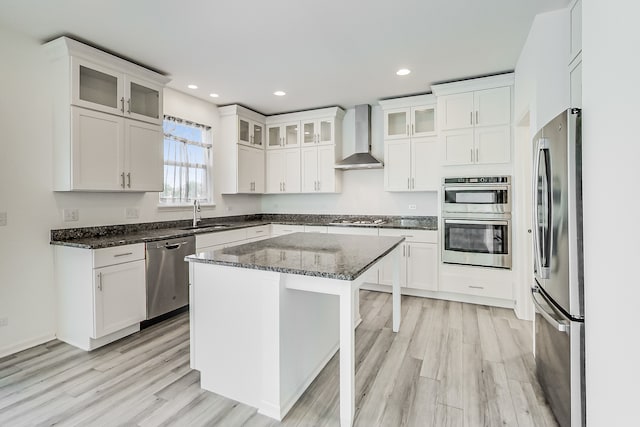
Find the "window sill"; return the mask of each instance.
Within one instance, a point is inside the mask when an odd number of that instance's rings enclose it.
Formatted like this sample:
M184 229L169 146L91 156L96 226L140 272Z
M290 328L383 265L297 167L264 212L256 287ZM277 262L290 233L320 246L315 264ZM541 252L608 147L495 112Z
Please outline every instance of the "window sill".
M160 211L176 211L193 210L193 204L160 204L162 205L157 205L157 209ZM210 210L216 207L216 203L201 203L200 206L203 209Z

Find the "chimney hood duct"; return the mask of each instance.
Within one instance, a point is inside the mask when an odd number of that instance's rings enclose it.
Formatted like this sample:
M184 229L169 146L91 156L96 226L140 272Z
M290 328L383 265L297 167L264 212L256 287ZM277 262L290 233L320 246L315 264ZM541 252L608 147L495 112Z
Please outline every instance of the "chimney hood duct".
M371 142L371 128L370 124L371 112L371 108L369 104L355 105L355 153L349 156L335 165L335 169L378 169L383 168L384 164L370 154Z

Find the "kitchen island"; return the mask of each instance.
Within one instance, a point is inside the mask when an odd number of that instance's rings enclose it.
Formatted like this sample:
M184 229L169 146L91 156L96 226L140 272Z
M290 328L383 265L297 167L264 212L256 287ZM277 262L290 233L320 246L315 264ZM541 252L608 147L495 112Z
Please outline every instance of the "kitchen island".
M278 420L282 419L339 348L340 352L340 422L344 427L352 424L355 407L355 369L354 330L359 320L358 289L363 281L363 274L387 257L394 257L393 304L393 331L397 333L400 323L400 246L404 237L384 237L295 233L210 252L195 254L185 258L190 264L191 367L200 371L202 388L258 408L260 413Z

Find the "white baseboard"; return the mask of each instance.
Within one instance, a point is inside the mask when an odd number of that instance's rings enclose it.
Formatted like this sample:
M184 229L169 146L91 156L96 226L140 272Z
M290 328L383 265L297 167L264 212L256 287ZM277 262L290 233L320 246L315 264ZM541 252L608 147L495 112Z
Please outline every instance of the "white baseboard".
M23 341L22 342L1 348L0 349L0 358L8 356L13 354L30 348L38 345L43 344L56 338L54 333L48 334L35 338Z

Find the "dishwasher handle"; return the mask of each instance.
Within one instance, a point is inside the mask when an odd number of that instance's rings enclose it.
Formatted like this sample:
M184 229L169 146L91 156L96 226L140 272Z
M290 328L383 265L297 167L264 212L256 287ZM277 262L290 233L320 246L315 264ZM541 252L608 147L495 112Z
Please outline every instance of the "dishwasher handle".
M185 242L176 243L172 244L166 244L165 243L164 248L170 250L178 249L182 246L188 243L188 242L185 241Z

